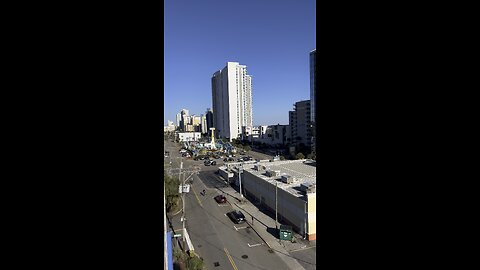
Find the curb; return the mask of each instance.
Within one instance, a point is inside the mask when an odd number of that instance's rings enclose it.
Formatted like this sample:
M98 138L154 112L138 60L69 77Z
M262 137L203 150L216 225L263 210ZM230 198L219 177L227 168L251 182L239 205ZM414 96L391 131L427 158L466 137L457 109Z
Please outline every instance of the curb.
M180 210L177 212L173 214L170 214L170 217L173 217L180 213L183 209L181 207ZM182 200L180 196L180 202Z

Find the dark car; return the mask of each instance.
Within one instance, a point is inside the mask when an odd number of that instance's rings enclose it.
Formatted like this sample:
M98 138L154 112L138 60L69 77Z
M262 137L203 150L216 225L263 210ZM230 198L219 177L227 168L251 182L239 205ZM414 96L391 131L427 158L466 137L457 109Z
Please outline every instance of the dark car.
M205 166L209 166L212 165L212 166L216 165L216 161L208 159L209 160L205 160L204 164Z
M228 202L227 201L227 200L225 196L223 195L216 195L218 196L214 197L215 201L220 204Z
M228 213L227 212L227 216L233 221L238 224L246 222L245 221L245 217L241 211L233 211Z

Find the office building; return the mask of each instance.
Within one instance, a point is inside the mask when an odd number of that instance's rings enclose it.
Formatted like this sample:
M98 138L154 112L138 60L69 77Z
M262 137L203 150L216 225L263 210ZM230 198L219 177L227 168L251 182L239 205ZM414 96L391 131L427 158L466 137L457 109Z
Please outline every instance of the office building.
M207 126L207 131L209 136L211 136L211 133L210 128L214 127L213 120L213 111L209 108L207 108L206 116Z
M311 141L312 153L316 153L315 139L316 135L315 133L316 131L315 112L316 114L316 96L317 92L316 67L316 49L314 49L314 50L310 52L310 95L311 107L312 137Z
M207 116L202 114L201 117L201 133L203 134L207 134L208 130L207 122L206 117Z
M316 49L314 49L314 50L310 52L310 90L311 120L313 124L315 121L315 111L316 105L315 101L317 85L316 82Z
M213 123L217 137L226 138L230 140L238 138L242 131L242 127L253 127L252 100L252 80L251 76L247 74L247 67L236 62L227 62L226 67L214 73L212 77L212 93L213 115Z
M291 132L291 143L296 146L302 146L311 147L312 141L311 115L311 104L309 99L304 101L299 101L294 104L294 110L289 112L289 124ZM304 153L305 155L308 153Z

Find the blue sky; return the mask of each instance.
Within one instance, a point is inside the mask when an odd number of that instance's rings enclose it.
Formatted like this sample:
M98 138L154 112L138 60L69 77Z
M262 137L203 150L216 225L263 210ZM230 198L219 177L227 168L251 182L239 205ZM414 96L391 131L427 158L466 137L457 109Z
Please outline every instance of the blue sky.
M206 109L212 107L211 86L211 78L214 72L225 67L227 60L246 65L248 74L252 75L253 117L254 125L288 124L288 111L293 109L293 104L297 101L309 99L309 52L316 47L316 33L315 0L244 0L240 1L226 0L165 0L164 49L164 125L169 120L175 121L175 115L183 108L189 109L190 114L204 114Z

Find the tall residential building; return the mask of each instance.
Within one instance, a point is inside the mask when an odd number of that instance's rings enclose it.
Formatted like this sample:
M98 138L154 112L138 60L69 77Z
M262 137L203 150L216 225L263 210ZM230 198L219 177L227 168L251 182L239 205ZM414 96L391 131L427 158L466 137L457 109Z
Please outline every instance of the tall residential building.
M242 127L253 127L252 102L252 79L250 75L247 75L247 67L236 62L227 62L226 67L214 73L212 79L212 93L213 115L213 124L218 137L233 139L238 138L242 131Z
M315 116L316 110L316 102L315 102L317 86L316 75L316 49L314 49L314 50L310 52L310 91L311 111L312 133L312 140L311 144L312 148L312 152L316 153L315 136L316 138L317 134L315 134L316 128Z
M294 104L294 111L289 111L289 122L291 133L291 140L293 145L298 146L302 144L308 147L311 147L312 140L311 115L311 104L309 99L304 101L299 101ZM308 153L304 153L305 155Z
M186 125L190 124L189 113L190 112L186 109L182 109L180 113L181 115L181 119L180 124L181 130L186 131Z
M176 126L179 127L181 126L181 113L177 113L176 116Z
M210 128L214 127L213 122L213 113L211 109L209 108L207 108L206 117L206 122L208 135L211 136L210 132Z
M311 111L311 121L315 123L315 111L316 105L315 101L316 93L316 79L315 81L316 75L316 49L314 49L314 50L310 52L310 91Z
M202 113L201 118L201 133L203 134L207 134L208 130L207 125L206 115L203 115Z

